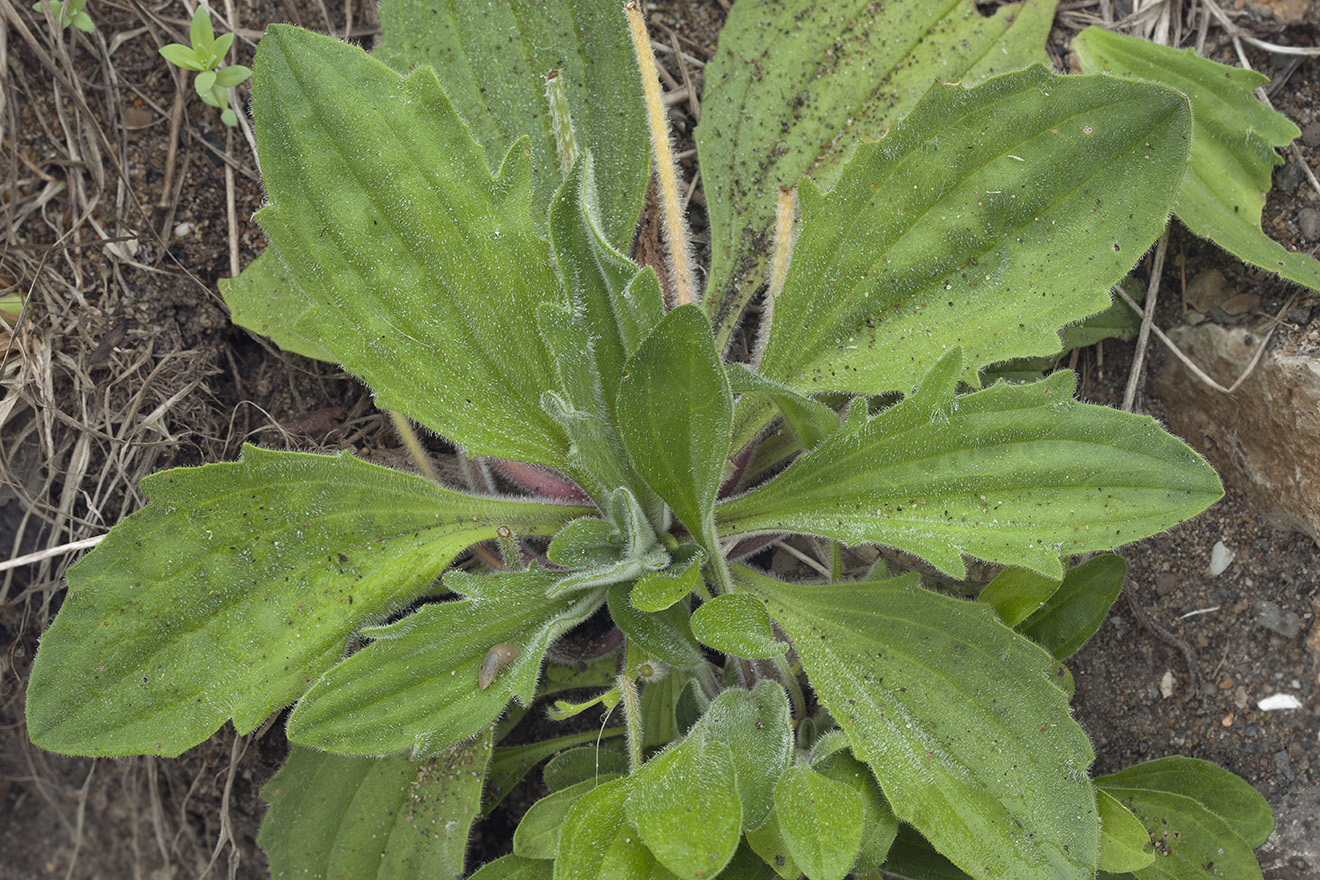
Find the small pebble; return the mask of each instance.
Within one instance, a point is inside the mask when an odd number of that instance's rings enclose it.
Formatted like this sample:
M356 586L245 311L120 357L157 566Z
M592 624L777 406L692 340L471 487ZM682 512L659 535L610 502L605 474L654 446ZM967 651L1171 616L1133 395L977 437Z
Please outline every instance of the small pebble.
M1291 765L1291 759L1288 751L1280 751L1274 754L1274 760L1276 765L1288 781L1293 781L1296 777Z
M1290 162L1278 167L1275 172L1274 178L1275 186L1280 190L1291 193L1295 191L1305 180L1305 173L1300 164L1296 162Z
M1220 690L1228 690L1232 688L1234 684L1232 677L1227 677L1222 680L1217 685Z
M1234 715L1230 713L1221 718L1221 726L1227 728L1232 726L1234 719Z
M1160 690L1162 697L1166 699L1171 697L1174 692L1175 681L1171 671L1166 671L1163 675L1160 682Z
M1214 546L1212 550L1209 572L1211 576L1217 576L1223 573L1233 561L1236 554L1223 541L1219 541Z
M1315 147L1320 146L1320 122L1312 122L1305 127L1302 132L1302 139L1306 146L1311 147Z
M1297 223L1299 231L1302 237L1309 241L1314 241L1320 239L1320 211L1310 207L1300 209L1297 215Z
M1176 588L1178 583L1177 577L1171 573L1167 572L1160 572L1156 577L1156 591L1158 595L1164 596Z
M1257 601L1256 606L1256 622L1261 626L1287 639L1295 639L1299 636L1302 626L1302 618L1294 612L1284 610L1278 604L1268 601Z
M1296 709L1301 708L1302 704L1298 698L1290 694L1285 694L1279 693L1259 700L1257 704L1258 708L1262 711L1275 711Z

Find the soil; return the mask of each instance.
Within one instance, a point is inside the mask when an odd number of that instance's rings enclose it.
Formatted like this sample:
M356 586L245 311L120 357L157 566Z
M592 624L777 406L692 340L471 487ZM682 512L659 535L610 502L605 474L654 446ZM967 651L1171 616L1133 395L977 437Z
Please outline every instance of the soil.
M187 40L183 8L95 4L96 35L53 34L23 2L2 31L6 244L0 255L0 284L32 294L15 346L2 370L6 396L0 400L0 540L12 557L96 536L143 503L137 479L159 468L236 458L242 441L307 450L349 449L378 461L401 461L397 439L358 381L331 368L286 354L230 324L214 283L260 254L265 242L250 217L263 200L250 149L157 56L160 44ZM1280 831L1261 854L1267 877L1282 880L1320 877L1319 839L1320 773L1316 656L1306 646L1317 638L1318 548L1309 536L1271 531L1237 492L1191 523L1126 550L1131 576L1127 592L1097 636L1070 662L1077 682L1076 715L1096 743L1096 774L1172 753L1213 760L1249 780L1280 812ZM181 759L76 759L47 754L28 743L22 717L24 686L38 639L63 600L62 572L81 552L64 551L0 574L0 873L19 878L267 877L266 858L254 841L264 809L257 792L279 765L287 748L279 721L241 739L227 727ZM268 22L290 21L369 43L379 31L372 4L285 2L248 4L238 13L239 63L251 64L252 42ZM1163 287L1170 291L1205 268L1220 268L1273 315L1296 290L1240 264L1174 226ZM1247 48L1249 61L1272 76L1271 99L1300 127L1320 122L1320 60L1296 63ZM1315 253L1320 196L1292 170L1269 198L1264 229L1292 249ZM723 0L651 3L652 25L674 31L692 56L709 58L725 13ZM1136 344L1111 342L1078 353L1080 395L1093 402L1120 403ZM1315 46L1317 19L1280 26L1267 8L1248 5L1240 22L1265 40ZM1295 303L1276 344L1291 345L1320 328L1320 300L1308 294ZM1072 35L1100 3L1069 2L1051 41L1062 64ZM512 826L490 822L476 831L479 859L499 854ZM1296 695L1303 709L1263 712L1257 701L1276 692ZM1222 575L1209 575L1212 548L1221 541L1237 555ZM1236 57L1222 33L1212 27L1206 53L1223 61ZM1167 294L1156 319L1166 329L1181 320L1179 300ZM1300 161L1320 168L1320 134L1300 142ZM1137 408L1160 418L1179 402L1141 396ZM1296 616L1294 632L1261 612L1261 602ZM690 145L691 121L678 105L680 151ZM1148 371L1161 370L1165 353L1151 346Z

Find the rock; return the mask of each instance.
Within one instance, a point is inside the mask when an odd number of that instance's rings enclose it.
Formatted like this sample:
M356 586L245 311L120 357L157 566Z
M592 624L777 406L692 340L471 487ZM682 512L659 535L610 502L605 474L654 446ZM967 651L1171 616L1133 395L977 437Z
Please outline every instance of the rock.
M1276 168L1274 176L1275 187L1280 190L1291 193L1296 191L1306 178L1305 172L1299 162L1289 162Z
M1320 211L1310 207L1305 207L1298 211L1297 218L1297 223L1300 235L1308 241L1320 240Z
M1312 122L1305 127L1302 132L1302 139L1305 145L1312 148L1320 146L1320 122Z
M1287 639L1296 639L1301 632L1302 620L1298 614L1283 609L1277 604L1267 601L1259 601L1256 605L1256 622L1261 626Z
M1320 457L1315 454L1316 437L1320 437L1320 354L1283 354L1268 351L1242 385L1231 396L1208 386L1173 358L1155 378L1151 389L1166 405L1169 428L1207 457L1225 480L1240 488L1272 526L1303 532L1320 544ZM1169 336L1194 363L1225 387L1231 386L1250 363L1261 336L1250 329L1205 323L1194 327L1177 327Z
M1209 573L1213 578L1225 572L1235 559L1236 553L1223 542L1219 541L1213 546L1209 566Z
M1156 591L1158 595L1164 596L1176 589L1178 584L1178 580L1176 576L1170 572L1159 572L1156 577Z
M1258 306L1261 300L1260 296L1250 293L1243 293L1232 297L1221 303L1219 307L1222 312L1229 316L1236 317L1248 314Z
M1216 269L1203 272L1194 277L1187 287L1185 298L1187 304L1201 313L1209 313L1212 309L1228 300L1233 295L1227 279L1221 271Z

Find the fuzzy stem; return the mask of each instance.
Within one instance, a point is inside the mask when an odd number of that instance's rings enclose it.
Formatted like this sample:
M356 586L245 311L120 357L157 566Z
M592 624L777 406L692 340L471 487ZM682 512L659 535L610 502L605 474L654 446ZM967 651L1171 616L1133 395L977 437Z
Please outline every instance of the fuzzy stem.
M440 483L439 478L422 447L418 438L407 418L396 411L388 410L389 415L400 438L412 459L424 476L435 483Z
M628 675L622 674L617 677L617 685L621 693L624 709L630 766L630 773L635 773L641 768L643 761L644 730L642 722L640 700L635 681Z
M779 186L776 211L775 241L772 262L771 278L766 301L772 305L783 286L790 263L795 239L796 192L793 187Z
M555 138L557 152L562 175L567 176L578 159L578 150L575 142L564 82L559 70L553 70L546 76L546 95L551 117L551 128Z
M654 56L642 13L636 0L630 0L624 5L644 88L666 239L673 279L676 306L694 302L691 258L685 221L668 127L666 110L662 98Z

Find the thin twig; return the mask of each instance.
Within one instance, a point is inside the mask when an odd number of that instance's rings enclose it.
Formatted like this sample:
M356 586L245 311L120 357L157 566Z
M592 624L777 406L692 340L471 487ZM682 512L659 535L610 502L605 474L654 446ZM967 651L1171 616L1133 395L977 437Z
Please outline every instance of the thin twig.
M1133 407L1144 364L1144 359L1151 329L1154 323L1153 319L1168 241L1168 226L1161 235L1156 250L1146 297L1145 308L1134 357L1121 409L1126 412L1131 412Z
M41 561L68 553L90 548L95 546L105 539L106 535L102 534L97 536L49 548L5 561L0 562L0 572L36 563Z

